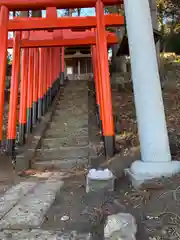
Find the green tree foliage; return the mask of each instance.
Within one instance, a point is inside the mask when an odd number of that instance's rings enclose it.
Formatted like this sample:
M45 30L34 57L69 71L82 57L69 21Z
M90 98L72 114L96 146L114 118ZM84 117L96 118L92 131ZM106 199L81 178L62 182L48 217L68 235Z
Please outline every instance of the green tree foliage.
M178 0L157 0L158 18L159 26L161 33L162 37L161 44L161 50L166 51L172 51L179 52L180 50L180 44L178 43L180 32L180 1Z
M71 15L76 14L78 16L82 15L81 14L81 8L76 8L74 9L65 9L63 13L64 16L73 16Z
M172 34L171 34L166 43L166 51L170 52L174 52L179 55L180 55L180 33L174 33Z
M109 6L111 7L106 7L105 9L105 13L109 13L116 14L116 13L120 14L124 14L123 7L124 6Z

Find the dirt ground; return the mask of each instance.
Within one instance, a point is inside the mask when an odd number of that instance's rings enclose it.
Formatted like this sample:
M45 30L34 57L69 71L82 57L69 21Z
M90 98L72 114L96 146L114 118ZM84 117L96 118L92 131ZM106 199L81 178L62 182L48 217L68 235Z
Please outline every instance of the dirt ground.
M115 199L129 212L130 212L136 216L139 228L137 239L150 239L154 240L167 239L169 240L174 239L180 239L180 175L177 175L172 178L159 180L151 182L138 191L133 189L127 179L123 177L119 179L116 185ZM55 228L65 230L74 228L80 231L85 230L83 231L89 230L82 224L82 220L80 214L86 206L87 202L84 202L85 190L85 178L83 174L80 176L72 177L67 180L64 188L57 199L51 210L47 215L47 219L43 227L48 229ZM120 91L113 89L113 107L114 113L117 117L118 120L117 129L121 133L117 135L117 147L121 153L118 156L120 162L124 157L128 157L133 147L139 147L139 143L137 131L137 126L135 110L132 90ZM180 150L179 146L180 140L180 113L179 109L180 105L179 89L180 77L180 67L176 67L176 71L172 80L172 72L170 73L170 77L164 85L162 90L163 94L168 131L170 142L171 151L173 159L180 159ZM62 218L64 216L68 216L68 220L63 222ZM172 65L169 71L175 71Z

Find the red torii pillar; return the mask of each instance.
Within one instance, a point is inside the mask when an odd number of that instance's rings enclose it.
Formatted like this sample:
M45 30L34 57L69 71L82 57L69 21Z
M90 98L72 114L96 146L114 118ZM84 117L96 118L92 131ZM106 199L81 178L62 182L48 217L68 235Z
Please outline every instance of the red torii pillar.
M47 61L47 50L46 48L42 49L44 50L43 53L43 60L44 64L43 73L43 115L45 115L47 108L47 66L48 68Z
M58 77L57 66L57 57L58 51L57 53L57 48L53 48L52 51L52 62L53 66L52 64L53 77L52 92L52 94L53 98L54 98L58 90L59 84L58 80L60 80L56 77Z
M43 59L44 55L43 53L44 49L43 48L39 48L39 69L38 86L38 120L41 120L41 118L43 115L43 88L44 74L43 76L44 72L44 63Z
M13 157L15 153L15 149L16 131L17 113L18 97L19 78L20 76L20 32L16 32L15 34L13 48L13 54L12 73L11 82L10 97L9 110L8 119L8 123L7 142L7 151L9 155Z
M27 97L28 79L28 66L29 54L29 50L27 49L22 49L22 57L21 74L20 92L20 100L19 117L19 144L22 145L25 143L25 135L26 131L27 115L26 113L27 109Z
M38 86L39 88L38 84L39 68L39 54L38 49L34 49L34 70L33 87L33 111L32 122L35 127L37 121L37 117L38 101Z
M65 48L63 47L61 47L60 54L61 58L60 65L61 63L60 72L61 70L60 75L60 84L63 85L64 84L65 76L64 71L65 71L64 67L65 69Z
M4 106L4 92L6 76L6 72L7 56L8 35L8 24L9 12L7 7L3 6L1 6L0 9L0 144L2 140L3 135L2 137L3 118Z
M51 57L51 48L48 48L47 51L48 57L48 61L49 71L47 73L47 83L48 87L47 92L47 105L49 108L51 101L51 59L50 61Z
M102 125L103 119L103 98L101 86L101 80L102 78L100 66L101 65L100 58L99 56L98 58L98 52L101 51L97 48L99 47L97 43L96 44L95 48L96 58L96 63L95 61L97 71L97 75L99 90L99 105L100 121L100 131L102 135L103 138L103 129ZM97 34L97 30L95 31L96 35L96 43L98 38Z
M50 80L49 81L50 77L49 70L50 66L49 59L49 48L46 48L46 112L49 106L49 99L50 93L49 95Z
M34 49L32 48L30 49L29 50L29 54L28 71L28 85L27 102L27 129L26 129L28 134L32 132L32 115L33 99L33 85L34 69Z
M107 40L105 31L104 10L104 6L101 0L97 0L96 5L97 27L97 48L98 52L97 57L99 58L100 64L100 68L99 70L101 74L100 82L100 86L102 93L102 97L100 105L102 106L102 119L103 135L105 147L106 156L111 158L114 154L115 150L115 140L114 125L112 109L112 102L111 89L109 71L108 63L108 59Z
M56 67L59 61L60 56L60 52L58 58L59 59L52 59L55 58L55 53L53 52L56 52L55 49L58 51L58 48L50 48L48 50L48 63L49 67L48 82L48 97L47 101L48 107L51 104L53 95L54 87L53 80L54 82L56 78L55 74L54 69L57 70ZM57 11L56 7L47 7L46 10L46 18L49 19L57 19Z
M53 66L52 61L52 48L49 48L49 105L51 105L52 101L52 82L53 78L52 71L52 64Z

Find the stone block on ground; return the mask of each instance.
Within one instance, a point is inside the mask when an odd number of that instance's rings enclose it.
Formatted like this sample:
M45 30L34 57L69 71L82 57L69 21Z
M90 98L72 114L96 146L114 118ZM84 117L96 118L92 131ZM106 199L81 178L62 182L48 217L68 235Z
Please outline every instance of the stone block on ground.
M35 229L37 230L20 230L16 231L12 230L7 230L0 232L0 239L3 240L44 240L91 240L91 235L89 234L78 234L74 231L68 233L54 232L42 230Z
M105 229L104 230L104 234L105 240L135 240L135 236L137 231L137 228L135 219L131 214L127 213L117 213L119 214L115 214L108 216L106 223Z
M108 170L110 169L101 170L91 169L87 175L86 186L86 191L87 193L91 191L99 191L101 189L107 189L107 191L113 191L114 189L114 177L111 171Z
M53 177L55 178L51 178L44 182L39 183L36 187L23 198L18 203L15 207L10 210L0 222L0 229L20 229L35 228L39 228L43 222L45 218L46 213L53 203L55 199L57 193L61 188L63 186L63 182L57 178Z
M74 131L71 131L67 129L67 131L63 131L62 129L59 129L52 131L52 129L49 129L47 130L45 136L46 134L46 137L56 138L60 138L73 137L71 138L76 137L88 137L88 128L81 128L79 129L74 129Z
M88 157L89 155L89 147L61 147L61 148L43 149L39 150L39 151L41 155L41 159L45 161L45 160L50 161L48 160L53 160L68 159L68 158L71 159L76 158L74 159Z
M36 186L37 183L35 182L22 182L17 185L14 186L8 190L6 192L0 199L0 219L16 205L21 199L23 197Z
M84 137L74 138L70 137L68 138L47 138L43 139L43 146L47 148L55 148L66 147L81 146L85 146L89 144L89 142L88 137Z

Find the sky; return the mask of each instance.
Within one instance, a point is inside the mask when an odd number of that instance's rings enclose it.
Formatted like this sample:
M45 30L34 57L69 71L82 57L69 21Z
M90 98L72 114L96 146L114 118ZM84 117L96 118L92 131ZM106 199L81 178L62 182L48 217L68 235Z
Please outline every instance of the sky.
M95 16L95 9L93 8L82 8L81 11L81 16ZM58 10L57 13L58 13L58 17L63 16L63 10ZM42 12L42 17L45 17L46 16L46 12L44 9ZM77 16L77 13L73 13L73 16Z

